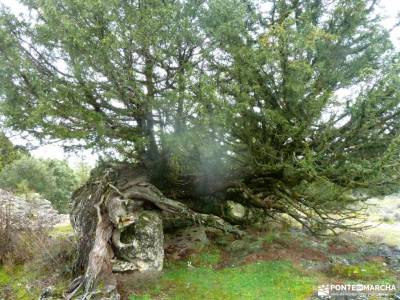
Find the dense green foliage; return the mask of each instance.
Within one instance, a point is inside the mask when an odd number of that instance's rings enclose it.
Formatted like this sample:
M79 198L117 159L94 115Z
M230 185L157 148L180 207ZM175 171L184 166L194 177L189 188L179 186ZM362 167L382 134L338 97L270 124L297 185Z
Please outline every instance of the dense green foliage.
M23 0L31 10L30 19L18 18L4 10L0 18L0 51L1 111L5 116L7 125L16 130L27 131L39 138L73 139L83 146L97 148L128 160L143 163L174 182L187 175L203 176L213 183L215 179L239 182L256 198L273 212L285 212L305 225L314 219L316 227L340 227L338 212L344 212L353 200L348 194L355 189L383 192L398 185L400 112L398 55L394 50L375 10L376 0L307 0L241 1L237 0L185 1L122 1ZM353 91L350 97L343 96L345 90ZM337 216L332 222L331 211Z
M12 143L7 137L4 133L0 132L0 171L7 165L11 163L13 161L19 158L24 154L27 152L22 149L19 149L12 144Z
M18 193L27 195L33 193L38 193L43 197L51 201L55 208L63 212L68 211L69 200L72 193L78 186L79 182L78 177L65 161L53 160L42 160L29 157L24 157L6 166L0 174L0 188L14 191Z

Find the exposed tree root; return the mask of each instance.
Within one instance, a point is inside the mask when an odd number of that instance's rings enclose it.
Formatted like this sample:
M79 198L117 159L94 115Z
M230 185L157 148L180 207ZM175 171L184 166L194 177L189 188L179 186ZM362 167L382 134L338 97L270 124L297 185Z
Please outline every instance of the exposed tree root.
M245 180L241 183L225 184L226 190L217 192L232 209L229 217L222 208L219 215L199 213L182 203L169 198L150 182L144 170L132 169L128 166L114 167L104 171L100 179L95 177L73 195L73 207L71 215L71 221L78 237L78 255L75 266L76 273L81 273L85 275L72 283L67 299L72 299L79 289L84 291L83 299L90 299L96 296L98 283L107 279L109 281L107 295L115 288L112 274L113 266L118 265L118 271L131 270L159 270L162 266L163 257L161 216L166 227L170 221L185 225L198 224L216 228L240 237L243 232L225 220L236 222L236 217L242 215L251 220L259 221L267 217L276 218L283 214L297 221L312 233L325 232L336 229L362 230L365 226L361 222L356 224L345 222L350 218L357 216L359 210L347 205L355 202L351 198L340 210L332 211L328 203L314 202L285 188L284 184L279 181L267 186L263 180ZM139 230L139 223L144 220L146 230ZM142 235L128 238L123 238L127 233ZM182 189L181 195L188 195L186 186L186 190ZM118 299L118 295L114 293L111 299ZM154 217L154 221L148 220Z
M194 223L216 228L239 236L243 235L242 231L219 217L214 215L198 213L190 209L184 204L165 197L162 192L149 182L146 177L131 174L128 181L117 177L121 175L111 172L106 172L101 180L90 182L75 193L73 197L74 204L71 216L71 220L78 236L78 258L76 262L75 270L84 269L84 275L73 281L66 295L66 299L73 299L81 289L84 293L79 299L96 299L98 293L102 293L102 297L112 297L109 299L119 299L115 289L115 284L112 273L112 261L115 255L113 249L124 246L121 242L121 231L137 222L140 211L147 210L159 210L165 215L171 215L178 218L189 220ZM100 292L98 287L100 282L105 290Z

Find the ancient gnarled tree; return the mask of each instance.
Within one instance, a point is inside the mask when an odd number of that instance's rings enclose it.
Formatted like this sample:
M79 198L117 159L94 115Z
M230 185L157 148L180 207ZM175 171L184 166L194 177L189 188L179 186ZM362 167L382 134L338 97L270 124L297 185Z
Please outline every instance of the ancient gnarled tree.
M0 18L0 110L4 124L15 130L28 132L40 139L54 138L69 141L76 147L92 148L105 158L124 162L110 168L100 168L87 184L74 194L72 217L79 236L79 257L76 267L84 270L72 291L84 286L88 296L100 274L111 274L112 270L162 268L161 222L167 227L169 215L237 232L228 222L238 225L263 221L285 214L313 232L324 233L330 230L361 227L345 222L359 213L354 191L371 194L389 191L398 180L400 111L398 54L393 50L386 31L380 26L375 0L293 1L186 0L182 1L119 1L21 0L32 12L24 17L18 17L3 9ZM152 253L141 253L140 246L146 244L153 249ZM142 232L134 225L145 222ZM147 239L147 228L152 228L151 239ZM343 96L345 91L352 91L351 96Z

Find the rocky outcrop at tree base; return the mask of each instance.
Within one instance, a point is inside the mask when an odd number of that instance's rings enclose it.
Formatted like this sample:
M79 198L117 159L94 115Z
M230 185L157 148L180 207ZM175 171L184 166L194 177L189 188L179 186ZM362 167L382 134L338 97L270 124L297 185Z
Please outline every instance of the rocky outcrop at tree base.
M50 201L44 199L37 196L32 197L28 199L24 199L4 190L0 189L0 213L3 219L8 219L17 230L25 230L23 229L33 230L53 227L55 225L59 223L64 223L68 221L68 215L59 214L51 205Z
M71 215L71 222L77 234L78 244L78 256L75 266L75 271L85 273L72 283L67 294L67 299L72 299L80 289L84 291L82 299L119 299L113 272L133 271L146 272L160 271L163 265L164 251L163 220L170 226L174 224L197 224L212 227L238 235L243 233L219 217L214 215L195 212L182 203L168 198L152 184L144 171L139 169L132 169L128 166L122 166L105 169L100 176L93 176L87 184L74 193Z
M113 271L117 272L134 271L144 272L151 271L161 271L163 267L164 252L163 245L164 238L163 233L162 220L159 212L154 210L144 210L136 213L134 220L125 224L121 224L119 228L114 230L114 234L112 240L115 251L116 260L112 261L113 267Z

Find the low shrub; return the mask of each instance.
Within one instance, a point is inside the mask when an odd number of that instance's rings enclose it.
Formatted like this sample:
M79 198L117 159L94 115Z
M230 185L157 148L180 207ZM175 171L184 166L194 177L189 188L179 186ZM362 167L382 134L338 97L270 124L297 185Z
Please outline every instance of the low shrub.
M38 226L38 228L32 229L23 227L19 220L14 219L9 212L0 209L0 241L0 264L8 266L29 265L35 269L39 269L47 273L58 271L64 274L70 274L71 268L76 252L76 244L73 236L64 234L53 235L51 230Z
M54 294L61 297L63 292L71 278L73 261L74 261L76 252L75 240L71 234L55 234L51 231L43 228L33 230L28 228L22 227L18 220L12 219L9 213L0 210L0 299L19 299L24 300L37 299L43 288L50 286L54 287Z
M358 264L354 265L336 264L332 266L331 270L334 276L338 276L344 278L359 280L368 280L383 279L390 276L390 272L384 264L380 262L368 262L366 263Z
M21 224L20 223L21 221L11 215L9 207L4 207L6 208L0 209L0 240L2 241L0 244L0 264L10 263L17 264L23 263L30 258L30 253L29 255L30 248L23 244L23 234L20 228Z

